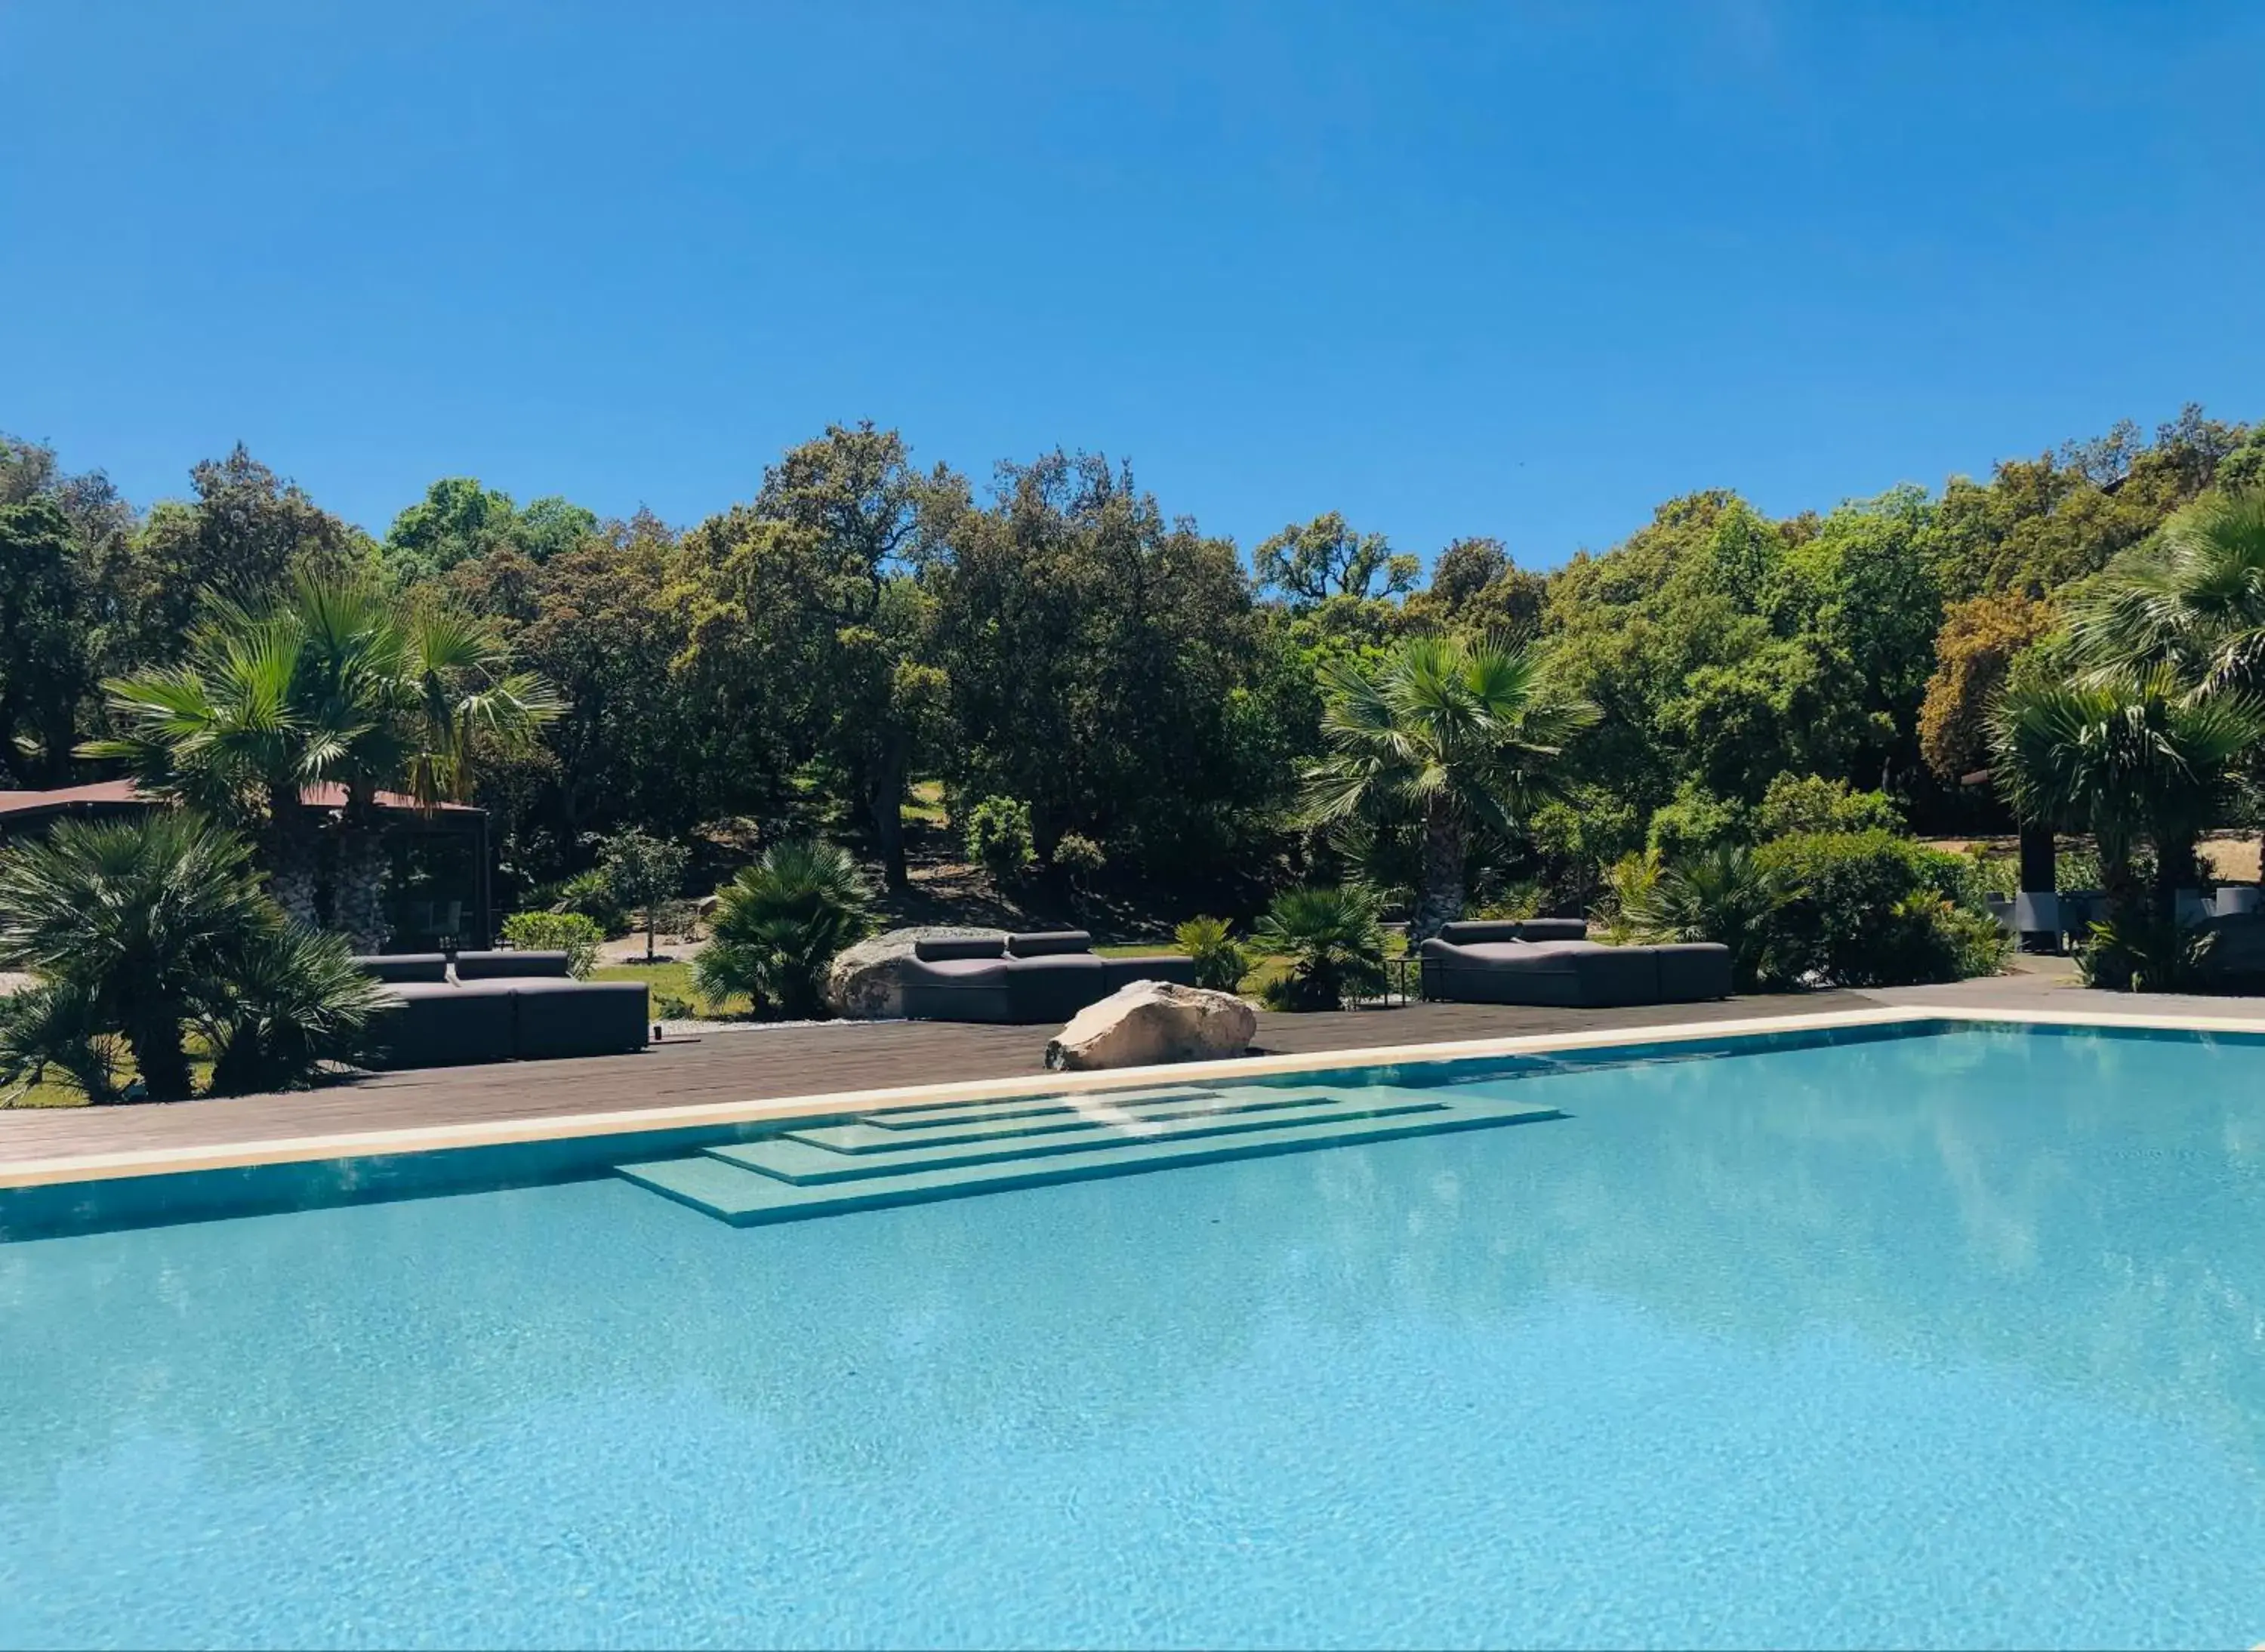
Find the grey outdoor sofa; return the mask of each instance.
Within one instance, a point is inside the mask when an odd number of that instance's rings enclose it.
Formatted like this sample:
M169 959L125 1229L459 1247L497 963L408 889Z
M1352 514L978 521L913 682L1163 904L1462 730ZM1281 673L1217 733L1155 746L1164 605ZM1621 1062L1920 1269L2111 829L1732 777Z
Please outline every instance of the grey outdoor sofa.
M1582 1008L1603 1008L1701 1001L1730 996L1731 975L1728 948L1712 943L1610 946L1587 941L1585 922L1576 918L1451 923L1421 946L1422 989L1425 999L1465 1002Z
M1078 1011L1137 979L1195 985L1194 963L1183 956L1103 957L1092 954L1092 936L1086 931L1061 931L916 942L914 957L899 967L905 1013L913 1019L1020 1024L1066 1022Z
M440 952L360 957L356 964L389 986L390 1001L375 1030L382 1052L375 1066L396 1069L618 1053L643 1050L647 1041L647 988L641 983L573 980L564 952L500 950L457 953L454 984L448 979L448 957Z

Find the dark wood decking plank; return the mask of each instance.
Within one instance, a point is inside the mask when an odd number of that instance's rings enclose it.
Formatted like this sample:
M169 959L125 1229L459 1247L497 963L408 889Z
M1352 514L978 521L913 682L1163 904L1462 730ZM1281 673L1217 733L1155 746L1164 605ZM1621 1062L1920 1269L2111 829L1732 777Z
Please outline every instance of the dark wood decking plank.
M383 1074L305 1093L160 1105L0 1110L0 1161L21 1161L76 1154L224 1144L277 1138L763 1099L1041 1074L1049 1028L893 1022L868 1025L723 1032L633 1055L543 1063L514 1063ZM1423 1003L1390 1009L1297 1015L1262 1013L1255 1049L1292 1054L1833 1011L1873 1006L1877 1001L1851 992L1614 1010L1585 1010Z

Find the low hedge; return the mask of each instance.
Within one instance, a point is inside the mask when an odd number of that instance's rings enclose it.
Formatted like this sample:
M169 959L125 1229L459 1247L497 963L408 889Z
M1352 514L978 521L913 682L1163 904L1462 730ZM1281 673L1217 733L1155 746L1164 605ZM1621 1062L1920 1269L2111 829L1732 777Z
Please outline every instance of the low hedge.
M515 913L504 920L503 937L514 948L524 950L560 950L568 954L570 973L577 979L587 979L598 959L604 932L594 920L579 913L536 912Z

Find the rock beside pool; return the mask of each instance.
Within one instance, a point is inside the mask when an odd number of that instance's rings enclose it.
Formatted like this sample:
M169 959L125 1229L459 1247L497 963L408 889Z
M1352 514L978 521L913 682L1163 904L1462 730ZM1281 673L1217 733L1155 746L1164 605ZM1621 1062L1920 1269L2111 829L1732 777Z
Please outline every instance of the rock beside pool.
M848 1019L893 1019L904 1016L900 975L900 966L913 957L915 943L922 940L1005 938L1003 930L954 926L899 928L870 938L840 952L828 968L824 1000L835 1015Z
M1244 1054L1256 1031L1256 1012L1240 998L1227 993L1155 981L1135 981L1078 1013L1047 1046L1045 1059L1050 1070L1089 1070L1232 1058Z

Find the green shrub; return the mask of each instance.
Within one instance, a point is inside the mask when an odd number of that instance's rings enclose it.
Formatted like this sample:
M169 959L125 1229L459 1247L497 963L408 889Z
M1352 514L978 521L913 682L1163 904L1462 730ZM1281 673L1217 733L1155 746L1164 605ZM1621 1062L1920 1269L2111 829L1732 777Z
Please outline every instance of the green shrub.
M1721 842L1743 840L1749 830L1744 811L1738 804L1714 796L1694 782L1685 781L1671 802L1654 811L1648 828L1646 844L1649 852L1664 862L1677 861L1709 849Z
M1795 891L1776 910L1765 954L1771 978L1788 982L1811 980L1846 986L1878 986L1955 979L1979 960L1978 930L1943 909L1987 919L1980 870L1968 858L1926 848L1883 829L1859 833L1798 833L1754 850L1756 866Z
M1052 860L1055 868L1074 877L1089 876L1103 870L1107 865L1107 855L1098 842L1081 833L1066 833L1056 843Z
M595 923L606 938L617 938L630 932L630 911L615 893L613 882L602 869L592 869L573 876L543 891L543 902L553 913L582 915Z
M1376 994L1384 989L1383 939L1376 896L1362 886L1293 888L1278 894L1256 928L1259 940L1292 960L1288 972L1266 983L1263 994L1269 1008L1295 1011L1336 1009L1350 997Z
M2193 925L2170 922L2151 913L2092 925L2089 938L2079 947L2076 957L2079 979L2087 986L2137 992L2186 992L2208 990L2216 984L2212 955L2218 937L2216 931Z
M1608 943L1624 943L1635 938L1635 928L1628 914L1649 900L1663 871L1658 858L1648 853L1629 853L1620 857L1602 874L1600 899L1591 913L1590 921Z
M1586 905L1595 897L1603 871L1629 853L1642 852L1645 842L1644 823L1635 806L1616 793L1596 784L1577 783L1568 788L1566 795L1540 803L1525 817L1526 832L1552 905L1560 900L1576 906Z
M1482 921L1520 921L1539 916L1547 899L1547 891L1538 881L1520 880L1505 884L1486 898L1467 905L1465 916Z
M1990 913L1935 897L1926 919L1934 931L1935 944L1941 948L1948 972L1947 979L1959 979L1997 974L2005 971L2014 949L2014 937Z
M579 913L533 912L511 914L503 924L503 937L515 949L532 951L564 951L568 956L569 972L576 979L587 979L597 961L604 935L596 921Z
M1966 852L1974 863L1978 882L1985 892L1994 897L2009 899L2017 895L2020 878L2019 856L1992 852L1983 845L1976 844Z
M1176 926L1175 939L1194 963L1197 986L1217 991L1235 992L1252 965L1249 952L1232 937L1229 922L1215 917L1199 916Z
M870 891L853 861L838 847L805 841L776 843L719 893L710 942L694 960L694 976L702 993L713 1003L745 993L758 1015L787 1019L814 1019L825 1015L822 990L827 969L837 953L863 937L870 928Z
M1768 786L1753 818L1753 830L1757 841L1766 841L1797 833L1846 833L1881 830L1901 833L1905 825L1901 809L1883 791L1854 791L1845 779L1781 773Z
M686 1021L698 1018L696 1007L689 1001L675 994L662 993L653 994L652 1014L656 1019L663 1021Z
M994 796L977 803L967 817L965 843L968 855L1001 884L1011 884L1025 875L1037 860L1028 804L1013 798Z
M2061 848L2057 854L2055 880L2057 888L2063 892L2079 891L2105 891L2108 879L2095 847L2088 841ZM2132 853L2130 862L2130 879L2134 887L2149 888L2155 882L2157 861L2152 849L2142 847Z

